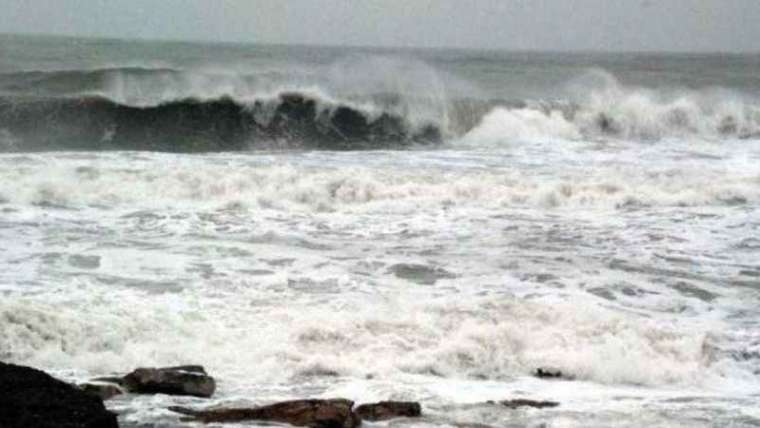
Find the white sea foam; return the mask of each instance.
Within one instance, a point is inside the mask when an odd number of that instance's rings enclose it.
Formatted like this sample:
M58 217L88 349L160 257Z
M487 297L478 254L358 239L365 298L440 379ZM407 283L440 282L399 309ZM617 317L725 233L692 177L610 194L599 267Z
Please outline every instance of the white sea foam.
M709 396L713 407L723 399L745 400L757 391L758 343L752 316L758 270L750 240L757 220L758 182L753 141L642 146L638 143L612 145L557 140L516 142L490 149L385 152L186 155L123 152L2 155L0 163L0 264L0 359L41 367L74 382L145 366L202 363L220 382L215 404L251 405L287 398L343 395L362 401L392 398L422 400L430 417L499 424L504 422L489 408L451 409L455 405L523 396L558 400L569 421L601 404L607 412L631 413L647 406L673 407L667 400ZM108 404L134 423L176 419L161 409L178 404L172 397L128 398ZM577 380L557 383L533 379L532 372L543 365L557 368Z
M569 140L581 138L581 133L577 126L566 119L560 111L551 111L547 113L535 109L523 108L518 109L496 108L484 117L479 125L465 135L460 141L464 144L475 147L484 147L517 141L531 141L551 139L565 139Z
M610 208L640 205L668 206L729 205L760 201L760 170L740 166L751 159L737 159L736 169L707 167L697 160L693 165L676 169L657 167L642 170L634 165L600 166L591 172L581 168L569 168L562 175L548 176L541 170L488 171L431 167L414 170L380 169L371 167L321 168L303 162L272 166L269 162L252 164L243 157L207 162L191 158L175 164L172 156L158 156L166 161L117 165L78 160L61 159L33 167L12 165L14 157L7 157L1 173L0 193L9 203L28 204L47 204L75 207L88 206L157 207L178 204L199 204L221 207L236 203L245 206L288 210L325 211L337 210L396 211L414 210L419 207L476 206L487 208L512 207L565 207ZM281 163L275 156L270 162Z
M120 372L140 365L176 364L195 357L231 383L242 375L246 382L284 382L301 377L335 375L357 377L372 375L386 380L415 374L441 376L448 378L507 380L529 375L537 367L552 366L580 379L609 384L667 385L702 385L717 381L726 368L708 358L706 332L680 328L605 310L582 301L541 303L507 298L434 299L404 294L403 298L344 294L330 303L314 304L308 294L277 298L256 286L239 284L232 294L200 288L191 293L150 295L127 290L84 287L46 294L44 299L31 297L0 302L0 318L5 330L0 345L4 358L45 367L76 367L94 373ZM288 288L286 277L273 280L270 285ZM267 306L258 304L267 298Z

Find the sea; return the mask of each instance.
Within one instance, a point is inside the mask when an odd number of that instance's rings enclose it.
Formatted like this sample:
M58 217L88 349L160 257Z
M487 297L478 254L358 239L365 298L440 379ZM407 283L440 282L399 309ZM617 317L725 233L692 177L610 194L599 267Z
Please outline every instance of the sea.
M147 367L200 363L218 382L213 399L164 396L121 396L105 402L125 428L193 427L166 408L175 404L199 408L254 406L288 399L345 397L361 403L390 399L420 401L425 416L364 425L375 427L760 427L760 55L660 53L571 53L187 43L5 35L0 37L0 360L38 367L72 383ZM520 398L557 401L557 408L512 410L492 402ZM561 371L563 379L535 378L538 367Z

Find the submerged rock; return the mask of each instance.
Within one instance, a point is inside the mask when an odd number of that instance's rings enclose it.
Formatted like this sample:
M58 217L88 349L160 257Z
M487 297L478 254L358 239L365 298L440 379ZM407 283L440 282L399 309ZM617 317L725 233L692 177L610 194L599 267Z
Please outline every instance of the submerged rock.
M521 407L546 408L550 408L559 406L559 403L550 401L541 401L526 399L514 399L510 400L500 401L499 404L511 409L516 409Z
M0 427L5 428L118 428L116 415L106 410L101 399L36 369L0 362Z
M441 268L417 264L407 264L403 263L390 266L390 271L400 278L423 285L434 285L438 280L445 279L451 279L456 278L456 275Z
M552 379L550 378L559 379L571 379L571 377L566 375L559 369L553 368L541 367L543 368L537 368L534 374L537 378Z
M363 420L372 421L382 421L395 418L406 417L421 417L421 405L416 402L383 401L383 402L364 404L357 407L355 411L358 416Z
M88 382L77 386L82 390L98 397L102 400L107 400L115 396L123 394L126 392L118 383L97 382Z
M138 368L124 377L122 384L129 392L143 394L154 394L159 393L171 395L187 395L207 398L212 396L216 387L214 378L208 375L202 366L178 366L163 368Z
M361 420L352 410L353 402L345 399L337 399L321 400L314 399L310 400L296 400L277 403L271 405L253 408L239 408L204 410L195 410L182 407L170 407L169 410L189 416L184 420L208 423L254 421L284 423L299 427L322 428L354 428L361 425Z

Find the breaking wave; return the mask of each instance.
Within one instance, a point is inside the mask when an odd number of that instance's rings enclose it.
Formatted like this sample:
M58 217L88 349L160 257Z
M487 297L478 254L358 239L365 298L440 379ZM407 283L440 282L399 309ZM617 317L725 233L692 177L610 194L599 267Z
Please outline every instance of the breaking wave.
M462 140L467 143L476 145L495 144L517 140L557 139L572 140L597 140L616 139L632 141L654 141L671 138L684 138L715 139L726 138L747 139L760 137L760 105L757 101L727 89L715 88L696 90L676 90L668 91L624 86L612 75L603 71L592 71L569 84L572 101L528 101L519 105L498 104L484 115L479 124L467 133Z
M750 97L725 89L659 90L624 86L605 71L593 71L569 83L558 100L518 100L490 99L481 93L466 94L459 88L448 88L427 68L414 81L434 80L425 88L399 84L384 84L381 77L349 80L348 89L285 75L272 78L272 72L251 75L127 67L91 70L19 72L0 75L0 151L91 150L151 150L185 152L266 149L315 149L348 150L394 148L450 142L473 146L499 145L506 142L554 139L573 140L595 140L618 139L641 141L691 137L703 139L735 138L744 139L760 137L760 104ZM406 70L391 68L382 73L410 73Z
M278 148L363 149L409 145L415 143L428 143L440 140L440 130L433 124L414 126L405 118L393 112L329 101L301 92L287 92L265 99L258 99L247 103L227 97L205 100L191 98L171 101L152 106L133 106L97 96L55 99L0 100L0 125L7 140L22 141L24 150L70 149L153 150L181 152L243 150L253 148ZM14 147L21 148L17 142Z

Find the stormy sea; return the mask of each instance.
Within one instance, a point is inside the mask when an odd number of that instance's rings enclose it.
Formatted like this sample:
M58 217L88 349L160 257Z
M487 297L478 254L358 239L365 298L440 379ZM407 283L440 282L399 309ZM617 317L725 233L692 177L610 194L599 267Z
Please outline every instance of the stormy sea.
M760 55L560 53L206 44L16 36L4 35L0 45L0 360L37 367L72 382L148 367L201 363L218 381L213 399L166 396L118 396L106 402L124 427L186 427L167 406L254 406L288 399L346 397L361 403L388 399L420 401L424 416L364 426L455 427L760 427ZM486 402L520 398L556 401L558 407L507 409ZM562 373L561 379L535 377L538 368Z

